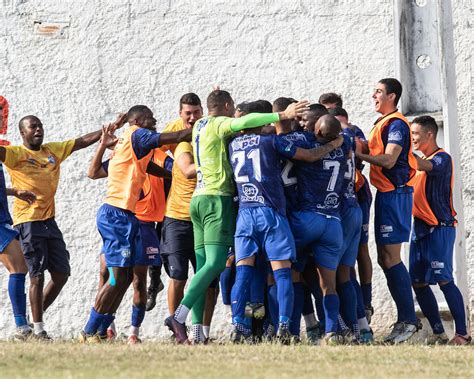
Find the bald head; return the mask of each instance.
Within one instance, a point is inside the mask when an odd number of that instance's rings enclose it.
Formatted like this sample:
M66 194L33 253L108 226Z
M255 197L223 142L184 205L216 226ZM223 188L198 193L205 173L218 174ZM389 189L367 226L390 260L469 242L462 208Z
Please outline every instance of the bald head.
M319 118L316 124L316 128L315 129L317 134L324 138L328 140L332 140L338 137L341 132L341 125L338 119L331 115L324 115Z

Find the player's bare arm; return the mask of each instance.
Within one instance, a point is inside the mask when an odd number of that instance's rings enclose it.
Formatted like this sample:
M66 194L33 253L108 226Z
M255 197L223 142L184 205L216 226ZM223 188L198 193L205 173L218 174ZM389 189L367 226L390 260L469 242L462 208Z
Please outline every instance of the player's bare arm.
M162 177L167 179L171 179L171 172L154 163L150 161L148 165L147 166L147 171L146 169L147 174L158 177Z
M161 133L160 135L159 146L167 145L170 144L174 144L182 142L189 142L191 141L192 133L192 129L190 128L191 129L187 129L176 132L165 133Z
M113 134L117 126L113 124L110 124L103 127L101 131L101 139L98 147L94 155L89 167L88 172L88 177L92 179L98 179L107 177L107 173L102 165L102 159L105 152L108 148L112 148L117 142L117 137Z
M369 155L362 152L362 145L358 142L356 142L356 157L371 164L372 164L388 169L390 169L394 167L402 150L402 146L396 144L388 143L385 149L385 154L374 156Z
M175 162L177 165L179 169L187 179L192 179L196 177L196 170L193 157L192 154L185 152L187 153L183 153L178 156Z
M433 167L433 165L430 161L426 159L422 159L421 157L415 155L417 163L417 170L421 171L425 171L427 172L432 171Z
M30 191L13 188L6 188L6 195L8 196L12 196L17 197L17 198L26 202L31 205L32 204L36 201L36 194Z
M296 152L292 159L294 159L309 162L313 162L317 161L321 159L329 153L334 150L340 147L344 140L343 136L338 136L337 138L329 142L324 145L310 149L298 148L297 147Z

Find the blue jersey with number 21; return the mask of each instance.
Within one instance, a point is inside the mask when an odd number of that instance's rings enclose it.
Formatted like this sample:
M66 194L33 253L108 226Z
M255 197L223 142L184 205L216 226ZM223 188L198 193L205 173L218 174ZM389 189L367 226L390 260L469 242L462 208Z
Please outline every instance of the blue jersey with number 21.
M273 208L282 215L286 215L286 204L283 186L281 176L281 167L280 158L275 147L275 135L267 135L245 134L233 139L229 146L229 151L230 161L238 191L239 203L239 207L256 207L265 206Z

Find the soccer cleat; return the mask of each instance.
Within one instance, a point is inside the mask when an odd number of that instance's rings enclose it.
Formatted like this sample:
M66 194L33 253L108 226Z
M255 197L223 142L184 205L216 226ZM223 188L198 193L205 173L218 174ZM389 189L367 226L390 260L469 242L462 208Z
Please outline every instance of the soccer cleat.
M146 311L151 311L156 305L156 298L158 294L159 293L164 289L164 285L162 281L161 280L156 288L151 287L151 286L148 288L147 295Z
M422 325L420 320L417 320L417 324L413 324L405 322L399 322L394 324L392 331L388 336L384 338L384 342L394 344L402 343L408 341L418 330L422 329Z
M33 331L31 328L27 327L28 328L17 328L13 337L14 341L18 341L22 342L30 340L32 337L33 339Z
M365 313L368 324L372 323L371 322L371 317L372 317L374 313L374 308L372 306L368 306L366 307L365 308Z
M230 336L230 341L234 344L241 344L250 342L249 340L249 336L240 330L239 330L236 328L234 328Z
M341 335L334 332L328 332L324 337L321 344L325 346L335 346L344 345L346 342L345 337Z
M314 345L319 344L320 341L324 334L324 330L320 322L317 322L314 326L306 329L306 333L307 337L309 343Z
M166 318L164 323L172 332L174 336L177 343L180 344L189 344L188 336L187 334L187 330L185 324L182 324L175 320L173 315L170 316Z
M141 339L137 336L133 334L128 337L127 342L128 345L133 345L140 344L142 343Z
M444 333L434 334L430 335L427 339L426 337L425 343L428 345L446 345L449 341L449 339L447 335L443 332Z
M459 346L468 345L471 343L472 339L470 336L465 336L457 334L455 334L455 335L448 343L448 345L455 346Z
M293 337L290 332L287 324L284 324L280 323L276 336L276 340L280 342L281 344L288 345L292 342L293 338Z
M360 335L358 341L361 344L372 344L374 343L374 339L372 330L365 330L365 329L360 331Z
M102 338L97 334L91 335L86 334L82 329L78 337L78 341L79 343L88 344L99 344L102 342Z
M48 333L44 330L39 333L35 334L34 333L34 337L37 341L44 342L51 342L54 340L47 334Z
M116 333L113 329L109 328L107 330L107 335L106 337L108 341L113 341L117 337Z
M265 316L265 307L263 303L248 303L245 308L245 317L259 319L263 319Z

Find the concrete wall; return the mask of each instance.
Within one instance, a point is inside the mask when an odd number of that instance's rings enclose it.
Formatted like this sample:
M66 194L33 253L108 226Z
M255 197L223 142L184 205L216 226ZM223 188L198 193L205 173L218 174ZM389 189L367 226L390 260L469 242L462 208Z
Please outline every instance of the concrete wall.
M0 91L11 103L9 139L15 144L21 143L16 125L20 117L29 114L37 114L45 125L46 141L68 139L96 129L104 122L112 120L117 112L126 110L132 105L142 103L151 106L161 126L177 117L179 96L193 90L204 100L214 83L229 90L237 101L290 96L317 101L319 94L325 91L341 92L352 121L368 132L376 117L370 96L377 79L394 75L393 5L391 0L354 1L348 0L272 2L263 0L245 4L234 0L151 2L127 0L78 2L4 0L0 4ZM60 187L56 196L57 220L71 253L72 275L62 294L45 316L47 329L54 336L66 338L77 334L85 322L97 288L100 241L95 225L95 215L104 195L105 181L90 181L85 175L94 147L72 155L63 165ZM470 190L474 183L474 153L469 145L473 142L471 74L472 25L469 20L469 0L454 0L456 54L464 191L467 221L468 265L470 284L474 275L474 254L469 254L474 213L471 208L474 198ZM394 309L382 273L374 261L374 326L380 330L394 321ZM0 339L9 336L13 330L10 306L7 297L7 275L3 269L0 274ZM146 315L144 333L147 337L169 335L161 323L168 313L163 292L157 308ZM62 39L34 34L35 21L60 21L70 25ZM117 323L120 328L129 326L131 292L118 312ZM217 333L223 326L223 307L219 306L212 332ZM376 250L371 237L372 254Z

